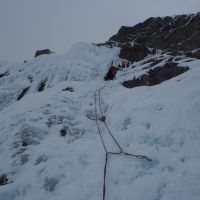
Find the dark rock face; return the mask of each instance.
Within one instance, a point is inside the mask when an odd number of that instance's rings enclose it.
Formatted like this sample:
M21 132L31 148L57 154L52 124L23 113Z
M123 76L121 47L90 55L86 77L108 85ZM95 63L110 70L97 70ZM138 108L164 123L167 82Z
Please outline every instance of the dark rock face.
M154 68L156 69L150 69L147 74L145 74L138 78L137 79L135 78L132 80L130 80L123 82L123 86L128 88L132 88L140 86L151 86L159 84L162 82L179 75L189 70L189 67L177 67L177 63L171 62L169 62L164 65L165 66Z
M122 48L119 57L127 59L131 61L137 61L143 59L147 52L146 48L150 48L159 49L171 52L188 52L200 48L200 13L189 15L179 15L175 17L169 17L159 18L161 17L154 18L150 18L143 22L138 24L133 27L128 27L122 26L116 35L112 36L104 45L110 45L114 44ZM138 47L135 47L136 49L134 53L134 49L133 44L138 44L144 49L138 50ZM136 52L140 52L139 55L133 54Z
M123 45L120 52L119 57L125 59L126 59L132 62L133 61L139 61L145 58L148 54L149 53L148 48L147 48L143 45L135 45L131 47L132 46L127 45Z
M45 50L37 50L35 54L35 57L37 57L41 55L47 54L51 54L53 52L48 49L43 49Z

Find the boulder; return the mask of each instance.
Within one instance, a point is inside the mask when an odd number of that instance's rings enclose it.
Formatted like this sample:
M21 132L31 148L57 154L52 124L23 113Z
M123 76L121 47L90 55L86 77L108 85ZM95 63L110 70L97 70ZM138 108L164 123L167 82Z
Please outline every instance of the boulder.
M6 174L2 174L0 177L0 186L8 184L8 179Z
M35 57L37 57L41 55L47 54L51 54L52 52L52 51L48 49L43 49L45 50L37 50L35 54Z

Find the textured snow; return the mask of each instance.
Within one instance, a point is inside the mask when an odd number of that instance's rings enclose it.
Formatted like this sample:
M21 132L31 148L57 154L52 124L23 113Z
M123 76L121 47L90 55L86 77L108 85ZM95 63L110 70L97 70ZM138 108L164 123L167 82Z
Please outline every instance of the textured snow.
M18 63L0 62L0 75L9 70L9 76L0 77L0 174L7 174L9 184L0 186L0 200L102 200L103 172L105 157L105 153L98 134L95 121L88 118L88 114L94 117L94 91L105 84L103 77L112 60L119 61L117 48L111 49L83 43L79 43L66 55L61 56L55 55L44 55L22 64ZM192 59L188 60L183 58L179 62L181 66L189 66L190 70L183 74L155 86L149 87L139 87L132 89L124 88L121 84L122 80L127 80L131 77L145 73L144 66L141 62L134 63L134 68L125 69L119 72L115 80L109 82L102 92L101 100L106 121L115 136L125 151L136 154L142 154L151 158L152 162L121 156L109 156L108 166L106 200L189 200L200 200L200 155L199 151L200 141L200 67L200 61ZM99 122L102 133L110 150L116 151L116 147L111 139L109 138L103 123ZM31 87L20 101L16 101L17 97L25 87ZM38 93L38 88L42 81L46 81L44 91ZM60 136L60 129L65 129L67 133L65 137ZM74 92L62 90L67 87L72 87ZM167 54L163 57L169 58Z

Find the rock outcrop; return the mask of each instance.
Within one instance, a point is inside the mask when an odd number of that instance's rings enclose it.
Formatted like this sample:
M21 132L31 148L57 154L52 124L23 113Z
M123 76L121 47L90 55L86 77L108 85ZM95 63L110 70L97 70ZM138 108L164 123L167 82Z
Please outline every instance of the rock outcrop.
M159 84L162 82L179 75L189 70L189 67L185 67L177 66L177 63L172 62L168 62L163 66L158 67L154 69L150 69L147 73L137 78L133 78L133 80L130 80L123 82L123 86L128 88L132 88L140 86L151 86Z

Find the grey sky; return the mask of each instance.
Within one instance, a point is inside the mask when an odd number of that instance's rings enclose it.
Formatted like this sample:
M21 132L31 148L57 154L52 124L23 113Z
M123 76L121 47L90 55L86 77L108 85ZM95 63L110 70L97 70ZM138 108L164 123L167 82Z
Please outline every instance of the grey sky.
M180 14L196 13L200 11L200 0L0 0L0 60L16 60L21 61L31 59L37 49L49 48L59 54L65 54L72 45L80 41L93 42L103 42L117 32L121 25L132 26L152 16L162 16Z

